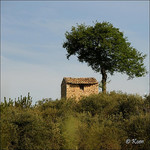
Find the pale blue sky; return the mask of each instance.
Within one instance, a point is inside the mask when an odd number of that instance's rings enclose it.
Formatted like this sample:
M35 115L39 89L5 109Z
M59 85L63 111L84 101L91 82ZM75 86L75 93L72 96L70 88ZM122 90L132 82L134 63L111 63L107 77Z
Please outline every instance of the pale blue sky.
M94 1L96 2L88 1L73 1L69 2L65 1L47 1L43 2L35 1L14 2L6 1L1 2L1 35L2 79L2 98L4 96L13 98L23 95L27 95L27 92L30 92L34 102L43 98L49 97L53 99L60 98L60 85L63 77L95 77L99 82L101 79L101 75L95 72L85 64L78 62L76 57L71 57L69 61L66 58L66 50L62 47L62 43L66 40L64 35L66 31L70 31L71 27L76 25L76 23L84 23L88 25L92 25L94 21L107 21L111 23L116 27L120 28L120 31L123 31L125 36L127 36L133 47L137 48L140 51L148 55L149 47L149 18L148 14L149 8L149 1L122 1L124 2L116 1ZM141 95L148 93L149 88L148 85L148 75L144 77L127 80L127 76L116 73L113 77L109 75L110 82L107 87L108 91L116 90L116 91L120 90L129 93L137 93ZM148 70L149 60L148 56L146 57L145 64Z

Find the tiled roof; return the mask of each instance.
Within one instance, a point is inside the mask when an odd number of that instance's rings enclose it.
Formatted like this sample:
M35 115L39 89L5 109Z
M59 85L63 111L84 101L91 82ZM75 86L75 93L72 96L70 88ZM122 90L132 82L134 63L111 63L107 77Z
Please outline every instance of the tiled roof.
M96 79L92 77L88 78L74 78L68 77L64 77L64 81L67 83L72 84L97 84L98 83Z

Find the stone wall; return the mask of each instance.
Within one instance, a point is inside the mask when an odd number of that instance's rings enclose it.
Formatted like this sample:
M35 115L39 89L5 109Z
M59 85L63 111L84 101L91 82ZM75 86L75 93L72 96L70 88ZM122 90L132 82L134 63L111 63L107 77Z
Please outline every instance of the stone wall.
M81 85L73 84L67 84L66 89L66 98L71 98L76 97L77 102L82 96L89 96L91 94L98 94L98 84L92 84L94 85L88 84L79 84Z
M66 98L66 84L64 80L63 79L61 86L61 98Z

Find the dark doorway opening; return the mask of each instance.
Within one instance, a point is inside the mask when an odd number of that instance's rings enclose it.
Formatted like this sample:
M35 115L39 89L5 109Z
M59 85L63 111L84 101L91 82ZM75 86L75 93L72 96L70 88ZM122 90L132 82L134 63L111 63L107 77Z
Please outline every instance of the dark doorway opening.
M84 91L84 85L81 84L80 87L80 89Z

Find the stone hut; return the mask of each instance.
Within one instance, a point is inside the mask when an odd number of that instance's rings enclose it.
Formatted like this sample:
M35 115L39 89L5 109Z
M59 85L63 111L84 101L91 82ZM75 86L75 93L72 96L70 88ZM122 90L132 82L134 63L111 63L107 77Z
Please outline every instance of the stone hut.
M98 94L98 83L96 79L94 78L78 78L64 77L61 84L61 98L71 98L76 97L77 102L82 96L89 96L91 94Z

